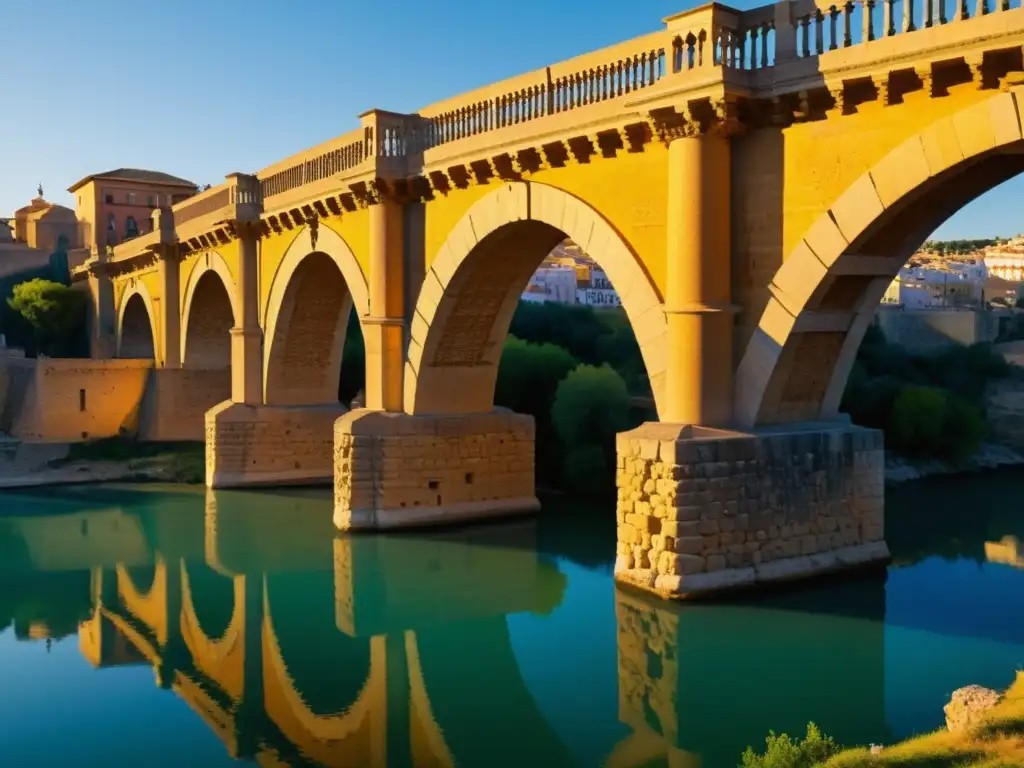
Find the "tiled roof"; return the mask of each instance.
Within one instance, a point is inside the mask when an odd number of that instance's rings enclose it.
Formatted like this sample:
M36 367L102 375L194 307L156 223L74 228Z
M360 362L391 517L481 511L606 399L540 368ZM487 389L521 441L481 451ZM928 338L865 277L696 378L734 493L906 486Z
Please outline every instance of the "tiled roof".
M164 185L196 187L193 182L161 172L138 169L122 168L88 176L71 186L67 191L72 192L89 182L96 179L106 179Z

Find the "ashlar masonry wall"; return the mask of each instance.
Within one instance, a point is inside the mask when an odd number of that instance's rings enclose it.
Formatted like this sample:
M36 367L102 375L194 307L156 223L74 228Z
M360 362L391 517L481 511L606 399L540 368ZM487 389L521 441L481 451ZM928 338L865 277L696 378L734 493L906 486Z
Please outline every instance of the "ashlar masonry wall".
M616 579L671 597L684 597L768 581L806 577L820 572L886 559L889 554L884 539L884 456L881 432L840 424L832 426L817 424L743 433L650 423L618 436L618 529Z
M534 487L534 425L531 417L499 409L489 413L446 416L417 416L361 410L351 412L337 422L335 429L335 525L342 530L379 529L437 524L539 510Z

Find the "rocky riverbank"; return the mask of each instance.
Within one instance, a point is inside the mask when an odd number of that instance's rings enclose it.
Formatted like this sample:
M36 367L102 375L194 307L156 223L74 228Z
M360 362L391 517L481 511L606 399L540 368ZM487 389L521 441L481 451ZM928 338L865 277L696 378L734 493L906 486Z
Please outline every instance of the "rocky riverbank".
M43 444L23 443L17 440L0 438L0 490L66 484L127 481L177 483L199 483L205 479L201 447L172 445L164 446L150 444L137 455L133 455L134 446L106 441L73 445L48 443Z

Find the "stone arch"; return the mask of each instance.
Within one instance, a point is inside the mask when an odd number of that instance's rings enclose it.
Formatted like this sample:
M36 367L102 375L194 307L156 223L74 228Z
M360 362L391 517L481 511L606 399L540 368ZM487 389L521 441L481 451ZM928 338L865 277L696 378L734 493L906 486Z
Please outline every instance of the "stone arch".
M230 329L239 324L240 314L236 284L225 260L217 251L201 254L190 274L185 289L181 320L181 359L184 367L221 368L230 366Z
M341 237L324 225L319 225L314 243L311 227L305 227L286 252L273 278L264 315L265 340L264 361L265 402L269 405L313 405L336 404L346 329L352 307L360 318L369 313L368 285L366 278L353 252Z
M153 567L153 572L145 584L139 584L139 570L120 564L115 567L118 595L119 600L124 609L149 629L160 646L166 645L171 629L168 625L167 607L168 565L161 555L157 555Z
M739 361L735 384L735 420L738 426L749 428L762 424L837 418L840 401L861 340L885 291L905 263L938 226L971 201L1024 170L1024 149L1017 98L1022 91L1003 92L941 119L896 147L853 183L815 221L772 278L769 299Z
M640 260L620 234L588 203L558 188L532 182L506 183L474 204L449 234L424 277L413 318L405 374L405 411L414 414L491 411L493 395L502 346L520 296L542 258L568 236L604 269L619 295L639 344L659 413L664 399L666 325L662 298Z
M117 327L117 352L119 358L140 359L156 359L156 336L155 313L151 297L148 290L143 282L137 280L134 285L125 291L119 307Z

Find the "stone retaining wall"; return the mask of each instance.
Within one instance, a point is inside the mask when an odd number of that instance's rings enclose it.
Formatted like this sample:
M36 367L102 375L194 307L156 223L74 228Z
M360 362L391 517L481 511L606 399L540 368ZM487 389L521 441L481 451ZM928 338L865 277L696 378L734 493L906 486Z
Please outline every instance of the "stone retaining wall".
M830 570L888 558L888 550L883 539L884 509L884 455L881 432L843 425L811 425L744 433L650 423L618 436L618 532L616 578L669 597L682 597L760 582L803 577Z
M534 425L531 417L498 409L490 413L444 416L419 416L363 410L353 411L337 421L334 442L335 523L341 530L390 528L446 523L540 509L534 487Z
M348 411L342 406L253 406L224 402L208 411L205 418L206 432L206 463L207 485L212 488L329 483L333 474L334 421Z

